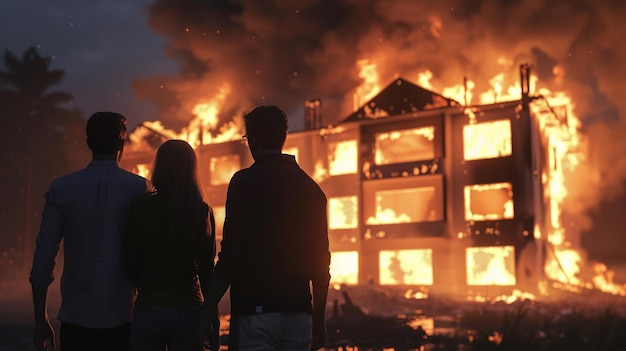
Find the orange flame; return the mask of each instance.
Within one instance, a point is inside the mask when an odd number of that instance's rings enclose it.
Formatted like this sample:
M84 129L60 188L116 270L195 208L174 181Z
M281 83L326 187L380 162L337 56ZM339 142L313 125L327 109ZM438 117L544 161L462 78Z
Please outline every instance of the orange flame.
M167 128L159 121L146 121L141 124L148 129L141 132L137 131L133 132L130 137L132 148L135 151L148 150L151 148L143 141L146 135L150 133L156 133L161 135L166 139L179 139L187 141L191 146L195 148L202 145L237 140L242 137L240 118L234 118L230 121L226 123L218 130L216 130L219 124L219 114L225 103L226 99L231 91L231 85L225 82L211 99L201 99L192 107L192 112L195 117L179 132Z
M357 66L360 68L359 77L363 79L363 83L358 87L354 95L353 102L353 110L357 110L364 103L375 97L380 92L379 77L377 69L377 64L365 59L357 61Z

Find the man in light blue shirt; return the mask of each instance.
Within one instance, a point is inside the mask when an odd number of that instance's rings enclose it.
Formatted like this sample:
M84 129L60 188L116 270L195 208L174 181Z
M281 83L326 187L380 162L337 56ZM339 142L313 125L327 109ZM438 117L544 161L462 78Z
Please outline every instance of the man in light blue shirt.
M35 315L34 343L36 348L54 347L54 331L48 319L47 306L47 291L54 278L55 259L62 241L64 250L64 264L61 283L61 294L62 300L58 318L61 322L60 341L61 351L84 350L127 350L129 325L132 312L134 290L128 279L125 269L123 242L126 218L131 200L147 191L150 186L146 179L121 169L118 164L126 138L126 118L120 114L109 112L97 112L90 117L86 125L87 143L92 152L92 160L86 168L53 180L45 196L45 204L30 277Z

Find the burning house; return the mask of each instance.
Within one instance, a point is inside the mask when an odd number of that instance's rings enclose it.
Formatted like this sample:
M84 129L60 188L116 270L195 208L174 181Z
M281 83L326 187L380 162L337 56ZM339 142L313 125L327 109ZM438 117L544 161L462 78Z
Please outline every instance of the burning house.
M300 166L318 182L327 195L329 235L332 254L331 272L333 284L397 286L419 297L432 292L485 295L511 292L517 290L539 293L552 283L584 289L584 283L577 278L579 254L565 238L559 213L563 199L563 170L577 153L577 122L566 101L560 104L531 92L530 68L524 64L520 70L520 86L517 100L467 106L466 101L457 101L398 78L376 95L355 108L354 112L335 125L321 127L322 100L314 99L305 102L305 130L289 132L283 152L295 155ZM239 132L232 132L228 138L197 146L201 179L216 215L218 242L221 234L228 183L234 172L251 164L253 160ZM134 131L135 141L157 146L166 139L175 137L154 124L144 123ZM146 176L154 154L153 150L126 153L123 166Z

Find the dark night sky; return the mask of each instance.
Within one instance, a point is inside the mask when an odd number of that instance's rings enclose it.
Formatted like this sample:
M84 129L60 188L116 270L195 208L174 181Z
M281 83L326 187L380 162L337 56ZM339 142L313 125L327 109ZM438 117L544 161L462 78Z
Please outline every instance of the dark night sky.
M38 45L41 55L55 57L53 68L67 70L67 75L61 87L75 96L75 104L86 115L101 109L117 110L129 117L131 127L144 120L162 120L171 128L183 126L192 118L189 108L227 87L229 92L220 117L227 119L259 103L278 103L291 115L296 130L301 123L301 109L304 99L322 97L325 123L331 123L348 115L353 92L362 80L356 62L363 59L377 63L381 85L387 85L397 75L416 82L418 73L428 69L433 73L433 86L444 87L460 83L465 75L476 82L476 92L485 91L491 78L504 70L507 83L516 84L520 63L531 62L542 86L565 92L574 98L576 111L582 122L581 131L588 143L588 158L570 180L570 195L566 203L574 227L593 233L586 236L614 257L619 257L626 243L622 200L626 170L626 142L624 136L626 115L626 45L622 45L626 31L626 2L610 0L456 0L434 1L404 0L383 1L315 0L290 1L140 0L3 0L0 4L0 47L21 55L30 45Z
M175 63L167 58L163 50L164 39L157 36L147 27L147 15L144 9L147 1L141 0L82 1L78 0L3 0L0 4L0 49L7 49L19 56L31 45L37 46L41 55L55 57L51 68L66 70L66 75L59 88L74 94L76 106L86 115L102 109L119 111L135 123L145 119L154 119L155 109L150 104L137 101L132 93L131 80L137 77L148 76L175 70Z

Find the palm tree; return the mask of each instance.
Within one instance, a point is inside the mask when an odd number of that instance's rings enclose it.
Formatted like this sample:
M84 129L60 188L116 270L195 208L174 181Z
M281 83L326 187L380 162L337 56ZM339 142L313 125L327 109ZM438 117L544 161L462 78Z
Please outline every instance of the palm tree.
M46 92L50 87L59 84L65 74L64 70L50 70L49 65L51 61L51 57L42 57L37 51L35 47L30 47L22 56L21 60L6 49L3 59L7 71L0 73L0 80L10 89L2 89L3 95L10 99L12 106L16 109L15 112L21 112L22 116L40 116L51 113L59 113L60 105L70 103L73 99L71 94L64 92Z
M29 47L20 58L6 49L3 58L5 70L0 71L0 118L4 126L0 130L0 147L4 150L2 156L2 164L6 166L1 182L3 198L24 199L23 211L6 209L2 213L15 213L8 218L13 221L12 227L2 222L7 221L4 217L0 223L0 237L7 237L2 228L24 234L17 236L18 253L22 254L22 262L26 265L30 264L30 255L34 245L33 228L38 219L38 211L43 203L41 196L51 179L66 171L69 165L66 159L66 141L72 141L77 132L84 128L84 120L79 111L67 109L71 104L73 99L71 94L59 91L48 92L50 88L60 83L65 74L63 70L50 70L50 64L53 58L41 56L35 47ZM16 204L12 202L11 207L16 208ZM17 225L18 219L24 224ZM35 205L34 200L40 200Z

